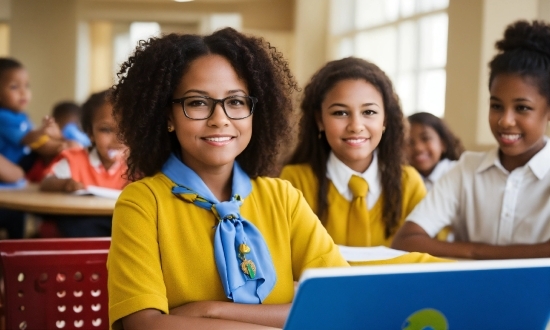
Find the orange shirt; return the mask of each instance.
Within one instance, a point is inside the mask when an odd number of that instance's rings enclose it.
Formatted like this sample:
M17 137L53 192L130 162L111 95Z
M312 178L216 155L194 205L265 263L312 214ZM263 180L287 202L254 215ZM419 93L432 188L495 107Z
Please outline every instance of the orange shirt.
M85 149L73 148L65 150L61 153L61 158L54 164L53 164L48 172L53 174L60 178L71 178L87 186L91 185L115 189L121 189L129 182L125 177L125 173L127 169L127 164L123 161L116 162L107 171L98 159L97 152L94 148L90 153ZM68 163L68 171L65 169L63 175L59 175L60 169L66 166L63 162Z

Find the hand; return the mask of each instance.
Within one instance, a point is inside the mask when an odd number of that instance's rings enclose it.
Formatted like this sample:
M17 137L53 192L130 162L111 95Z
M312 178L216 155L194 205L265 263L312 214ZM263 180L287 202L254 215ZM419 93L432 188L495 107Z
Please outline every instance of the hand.
M85 189L85 187L82 183L78 182L73 179L67 179L67 180L64 185L64 190L67 192L73 192L81 189Z
M56 156L62 151L67 148L67 144L62 140L50 140L45 144L38 149L37 149L42 157L46 157L45 158L50 160L52 159Z
M53 118L49 116L45 116L42 120L42 125L40 129L45 134L49 136L54 139L61 139L62 137L61 131L58 125Z

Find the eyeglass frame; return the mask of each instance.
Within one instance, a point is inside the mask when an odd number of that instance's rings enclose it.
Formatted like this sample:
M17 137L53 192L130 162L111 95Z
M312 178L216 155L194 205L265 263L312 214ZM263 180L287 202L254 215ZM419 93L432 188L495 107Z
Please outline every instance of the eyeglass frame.
M210 118L213 114L215 110L217 104L220 103L225 115L230 119L235 120L239 120L247 118L251 116L254 112L256 103L258 102L258 98L248 95L232 95L222 99L216 99L208 96L200 95L194 95L192 96L187 96L180 98L172 100L172 104L176 104L176 103L180 104L183 112L186 118L193 120L205 120ZM211 100L214 102L207 117L198 119L189 117L185 110L185 107L183 103L186 99L190 99L191 98L201 98ZM225 108L224 104L226 100L231 99L238 97L245 97L251 100L251 105L250 112L247 116L239 118L233 118L229 116Z

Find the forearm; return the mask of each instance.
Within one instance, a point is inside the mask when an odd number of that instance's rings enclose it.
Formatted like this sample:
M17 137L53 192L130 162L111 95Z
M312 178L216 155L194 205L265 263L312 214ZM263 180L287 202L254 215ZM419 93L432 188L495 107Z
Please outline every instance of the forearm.
M550 243L511 245L504 246L470 242L444 242L431 237L419 226L414 223L407 222L396 235L392 244L392 248L413 252L423 252L442 257L470 259L503 259L526 258L535 258L550 257Z
M399 235L399 232L394 239L391 247L395 249L412 252L421 252L430 254L434 256L467 259L474 259L474 248L473 243L457 242L446 242L438 240L427 235L417 234Z
M10 183L15 182L23 178L25 174L22 168L13 163L4 157L0 155L0 182L5 182Z
M492 245L476 243L463 243L466 244L471 244L472 259L508 259L531 258L545 258L550 257L550 247L549 243L528 244L499 246L500 245Z
M69 179L62 179L58 178L53 175L50 175L41 182L40 189L44 191L72 192L85 187L69 177Z
M242 304L230 302L212 301L190 303L194 305L194 309L199 311L196 316L200 317L248 323L271 327L282 328L285 322L289 312L290 304ZM189 315L189 306L185 305L172 309L170 313L176 315Z
M24 145L28 145L27 146L37 141L41 136L45 135L45 133L41 130L33 130L29 132L21 139L20 144Z
M165 315L156 310L149 309L140 311L125 317L122 321L125 329L133 329L137 330L144 329L210 329L214 330L219 329L240 329L245 330L258 329L276 329L270 327L224 319L203 317L184 316L175 314Z
M65 140L49 138L46 142L39 147L32 149L36 152L45 160L50 161L62 151L66 146Z

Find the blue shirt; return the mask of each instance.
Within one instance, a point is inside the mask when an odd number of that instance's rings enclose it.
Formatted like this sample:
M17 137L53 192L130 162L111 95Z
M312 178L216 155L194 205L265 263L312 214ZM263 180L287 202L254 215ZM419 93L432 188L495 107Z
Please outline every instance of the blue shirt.
M4 108L0 108L0 154L1 154L12 162L18 164L21 158L31 152L30 148L21 144L21 140L33 129L32 123L26 114L21 112L14 112Z

